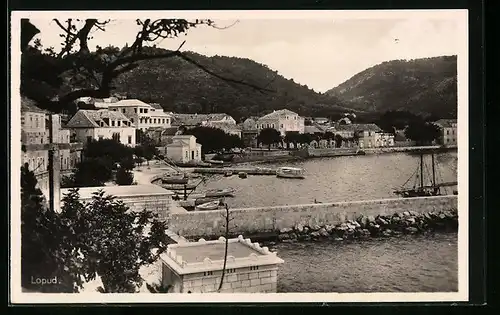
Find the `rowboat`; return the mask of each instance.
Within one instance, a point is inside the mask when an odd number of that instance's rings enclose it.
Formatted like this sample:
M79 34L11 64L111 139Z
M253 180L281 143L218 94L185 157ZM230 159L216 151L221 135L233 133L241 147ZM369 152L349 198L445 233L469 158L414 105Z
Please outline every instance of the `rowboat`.
M236 191L232 188L227 188L223 189L215 189L206 191L205 194L206 197L229 197L234 195L232 194Z
M286 178L292 178L303 179L305 178L304 171L304 170L300 168L288 167L281 167L277 169L276 173L277 177Z
M199 211L208 210L216 210L219 208L220 202L218 199L217 201L213 201L202 204L195 207L195 210L201 210Z
M243 172L239 172L238 174L239 178L243 178L241 179L247 178L247 173Z

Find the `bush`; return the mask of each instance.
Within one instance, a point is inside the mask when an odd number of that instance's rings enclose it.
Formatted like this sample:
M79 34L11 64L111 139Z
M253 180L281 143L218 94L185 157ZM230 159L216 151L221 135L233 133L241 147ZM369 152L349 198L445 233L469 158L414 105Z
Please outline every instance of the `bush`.
M134 181L134 178L133 173L126 169L121 167L121 169L120 167L116 173L116 177L115 180L116 184L121 185L132 185Z

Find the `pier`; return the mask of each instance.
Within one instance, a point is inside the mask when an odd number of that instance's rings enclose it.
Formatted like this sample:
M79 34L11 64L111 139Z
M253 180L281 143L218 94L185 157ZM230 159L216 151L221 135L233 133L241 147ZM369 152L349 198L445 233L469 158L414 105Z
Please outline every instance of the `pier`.
M236 175L241 172L250 175L276 175L276 169L262 168L196 168L192 171L195 173L206 174L225 174L229 172L231 172Z

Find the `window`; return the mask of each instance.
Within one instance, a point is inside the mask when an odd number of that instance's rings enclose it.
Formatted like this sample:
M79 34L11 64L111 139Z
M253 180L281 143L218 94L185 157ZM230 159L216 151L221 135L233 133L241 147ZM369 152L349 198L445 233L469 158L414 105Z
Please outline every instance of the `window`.
M188 158L189 158L189 153L187 150L185 153L185 157Z
M162 123L165 124L165 119L162 119Z
M200 156L199 155L199 152L197 150L196 152L196 157Z
M35 121L36 125L36 129L37 128L39 127L39 123L38 118L37 116Z
M170 123L169 119L166 119L166 123L169 124Z
M227 269L226 272L229 273L235 273L236 271L237 270L233 268L231 269Z
M144 109L144 113L148 113L148 109Z
M99 140L103 140L103 136L101 135L98 136Z
M112 137L114 139L112 140L120 141L120 133L113 133Z
M208 272L204 272L203 275L205 276L209 276L213 275L213 271L206 271Z
M251 265L250 270L258 270L258 266L252 266Z
M449 130L447 130L447 135L449 135Z
M122 108L122 113L125 113L126 111L125 107L123 110Z
M272 128L274 128L274 124L272 124Z
M157 118L153 119L153 123L156 124L157 119L155 119Z
M132 136L128 136L128 144L132 144Z
M121 125L121 121L117 121L117 126L120 127Z
M143 109L141 107L140 109L140 113L143 113Z
M111 126L114 127L115 125L115 121L111 121Z
M131 123L134 123L134 119L132 118L130 119Z
M283 128L284 127L282 123L280 126L280 128Z
M134 113L137 113L137 108L134 108Z
M264 128L264 124L262 124L261 126L262 130Z

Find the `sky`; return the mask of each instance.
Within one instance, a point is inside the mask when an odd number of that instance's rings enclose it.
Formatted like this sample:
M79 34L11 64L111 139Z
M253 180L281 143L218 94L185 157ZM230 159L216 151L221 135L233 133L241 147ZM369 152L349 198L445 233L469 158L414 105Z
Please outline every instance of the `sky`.
M310 17L306 18L281 19L263 18L213 19L218 28L202 26L189 30L187 34L174 39L165 39L155 44L159 47L176 50L182 42L186 41L182 49L196 52L207 56L220 55L248 58L266 65L287 78L293 78L295 82L308 86L318 92L324 92L342 83L359 72L382 62L397 59L410 59L459 54L460 39L458 20L447 15L424 18L416 14L401 17L393 16L384 19L367 17L354 19L345 17L315 19ZM92 50L96 45L103 46L112 45L122 47L126 42L133 43L138 27L133 18L113 18L105 32L97 31L92 34L93 38L89 43ZM29 18L42 32L38 35L44 47L60 47L59 27L49 18L38 18Z

